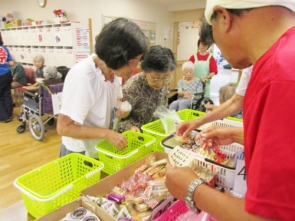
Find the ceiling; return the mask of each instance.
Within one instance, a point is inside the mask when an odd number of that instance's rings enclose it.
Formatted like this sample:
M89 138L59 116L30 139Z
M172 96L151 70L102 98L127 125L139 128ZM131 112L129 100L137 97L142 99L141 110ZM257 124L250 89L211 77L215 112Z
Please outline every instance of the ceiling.
M206 2L206 0L149 0L152 1L157 2L162 4L169 5L177 4L188 3L193 3Z
M200 9L204 9L206 4L206 0L149 0L147 1L151 1L166 5L167 5L169 11L179 11L183 10Z

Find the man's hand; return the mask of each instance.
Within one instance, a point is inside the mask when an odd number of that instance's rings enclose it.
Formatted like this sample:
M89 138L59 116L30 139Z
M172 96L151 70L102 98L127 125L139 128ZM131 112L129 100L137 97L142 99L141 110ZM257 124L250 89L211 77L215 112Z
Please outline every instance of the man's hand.
M176 167L178 166L172 167L171 163L167 163L166 168L166 177L165 184L171 194L178 199L183 200L185 198L189 184L194 180L198 178L196 174L191 168L187 167Z
M113 132L115 131L110 130L108 133L106 138L110 144L111 143L114 147L115 146L118 151L122 150L126 148L128 144L127 140L125 136L119 133Z
M131 126L130 131L133 131L141 133L141 132L140 128L139 128L135 126Z
M201 121L200 123L198 119L194 119L196 120L192 120L181 123L177 128L176 134L179 136L187 137L189 133L193 130L197 129L200 125L201 127Z
M216 126L212 126L203 130L198 134L197 135L195 139L198 140L199 138L201 146L202 145L206 143L209 147L211 147L217 145L225 145L230 144L234 142L237 142L243 144L243 128L229 127Z
M126 118L130 113L130 111L126 112L125 112L120 109L119 108L116 112L116 117L119 118Z

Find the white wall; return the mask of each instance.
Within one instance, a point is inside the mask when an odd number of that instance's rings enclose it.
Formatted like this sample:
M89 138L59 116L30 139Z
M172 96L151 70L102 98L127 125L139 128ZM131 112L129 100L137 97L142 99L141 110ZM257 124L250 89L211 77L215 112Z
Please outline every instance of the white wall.
M53 9L63 9L67 11L69 20L80 22L84 24L88 24L88 18L92 18L93 41L94 43L94 37L100 32L102 24L101 19L102 15L121 17L126 17L132 19L152 22L156 23L156 43L166 47L172 48L172 38L168 38L165 42L159 40L163 39L164 31L164 27L173 27L173 12L168 12L168 6L145 0L82 0L47 0L46 6L43 8L39 7L36 0L25 1L23 0L0 0L0 16L4 16L8 13L17 12L20 19L24 20L28 18L31 18L35 20L42 20L46 19L53 22L54 18Z
M199 28L193 28L189 27L187 28L182 25L181 25L180 29L179 38L179 42L177 50L177 60L187 60L191 57L190 56L196 53L198 49L197 42L199 39Z

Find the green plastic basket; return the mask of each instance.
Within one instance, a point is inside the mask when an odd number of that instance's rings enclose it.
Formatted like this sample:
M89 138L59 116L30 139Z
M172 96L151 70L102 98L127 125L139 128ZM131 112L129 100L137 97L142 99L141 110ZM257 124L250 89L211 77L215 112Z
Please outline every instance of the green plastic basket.
M176 112L179 116L181 120L186 121L192 120L205 115L207 113L199 111L190 109L184 109Z
M161 141L173 133L165 133L165 131L162 123L160 119L159 119L152 122L146 124L141 127L142 130L144 134L147 134L156 138L156 141L154 145L153 144L154 151L160 151L164 152L164 148L161 145ZM195 119L202 116L206 114L205 112L202 112L190 109L184 109L176 112L180 118L181 120L186 121Z
M226 117L226 119L239 122L243 122L243 119L239 118L231 117Z
M128 165L145 156L153 152L153 143L155 142L155 138L151 136L144 134L132 131L126 131L122 133L127 139L128 143L127 147L123 151L119 151L111 144L107 141L104 141L96 145L96 149L98 150L98 157L100 161L104 163L103 173L104 172L108 174L112 174Z
M54 161L36 169L21 176L14 181L14 185L21 191L24 203L29 214L36 218L44 215L66 204L79 197L82 190L94 184L100 180L101 171L104 167L103 163L97 160L78 153L71 153Z

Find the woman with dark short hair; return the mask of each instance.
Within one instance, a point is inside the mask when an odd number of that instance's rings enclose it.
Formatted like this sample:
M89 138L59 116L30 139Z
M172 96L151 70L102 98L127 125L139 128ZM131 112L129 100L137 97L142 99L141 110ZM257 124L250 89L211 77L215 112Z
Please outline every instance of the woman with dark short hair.
M117 101L122 95L120 77L130 76L143 56L148 50L149 45L146 37L136 24L124 18L119 18L107 24L96 38L95 53L73 66L68 73L64 83L62 104L57 123L57 130L62 139L60 157L72 152L78 152L96 158L98 157L95 145L104 139L108 141L119 150L124 149L127 145L127 141L124 135L117 133L110 129L111 115L112 111L117 105ZM127 116L129 112L124 112L117 110L117 117L121 118Z
M123 86L123 97L122 101L128 101L132 107L130 114L126 118L122 119L119 125L119 132L123 132L129 130L140 132L140 127L144 124L148 123L156 119L153 115L157 107L163 105L168 107L168 84L173 76L173 72L176 68L176 63L172 52L170 49L157 45L156 45L151 47L149 52L144 56L141 65L142 72L133 76L129 79L126 82Z

